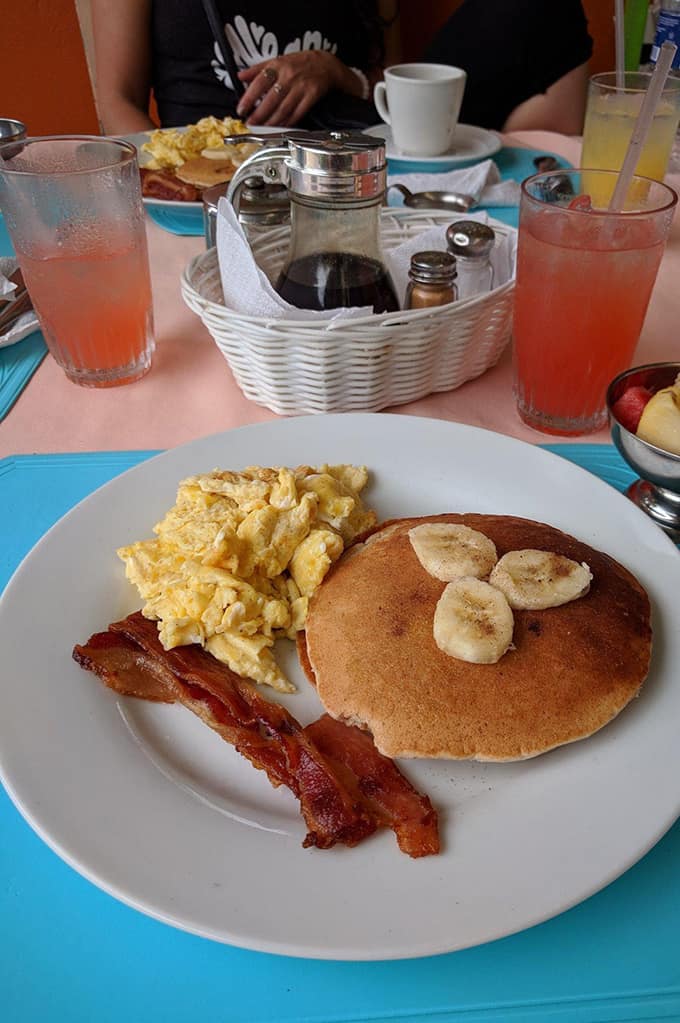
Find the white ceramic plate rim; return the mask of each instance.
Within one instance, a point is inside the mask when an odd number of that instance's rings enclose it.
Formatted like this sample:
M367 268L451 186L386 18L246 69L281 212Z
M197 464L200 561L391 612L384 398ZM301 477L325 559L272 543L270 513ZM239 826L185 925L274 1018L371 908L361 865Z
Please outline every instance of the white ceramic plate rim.
M502 147L502 140L498 133L488 129L462 123L457 124L456 132L462 132L464 139L463 145L469 149L461 151L460 134L456 145L455 136L451 150L444 154L429 156L418 156L404 153L394 147L392 139L392 129L390 125L381 123L365 129L365 133L385 139L387 159L406 163L439 165L446 164L449 168L457 163L467 163L474 160L486 159L498 152Z
M99 887L145 913L193 933L260 951L319 958L361 960L422 956L467 947L506 935L551 917L599 890L638 860L671 826L679 812L677 722L680 704L673 668L680 657L677 599L680 559L672 544L641 512L603 482L559 457L507 437L459 424L395 415L352 414L277 420L198 440L136 466L87 498L51 529L18 568L0 601L0 638L10 685L0 691L0 776L21 814L54 851ZM593 738L515 765L406 762L406 771L442 811L443 854L414 862L399 852L391 834L379 835L353 850L301 850L304 829L289 794L272 790L263 778L185 710L117 699L69 659L71 645L138 606L113 552L117 545L143 537L173 500L177 482L189 473L250 465L327 461L364 461L376 472L369 496L382 517L450 510L476 510L529 515L569 531L627 564L649 590L654 607L655 647L652 671L639 700ZM308 688L288 700L298 717L314 716L315 695ZM229 817L205 779L227 787ZM233 806L237 788L246 816L255 814L254 826L243 824Z

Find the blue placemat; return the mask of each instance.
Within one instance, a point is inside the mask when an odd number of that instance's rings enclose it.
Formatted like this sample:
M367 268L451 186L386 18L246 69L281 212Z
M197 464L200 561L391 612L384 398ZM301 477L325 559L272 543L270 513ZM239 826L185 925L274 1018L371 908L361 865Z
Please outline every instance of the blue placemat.
M41 333L37 331L19 342L6 348L0 349L0 422L5 417L47 353L47 349ZM13 255L13 248L1 214L0 215L0 256Z
M161 227L174 234L200 236L204 234L202 207L184 206L180 203L176 203L171 206L162 207L147 204L146 209L150 218ZM513 179L520 181L537 171L532 161L539 155L553 155L563 167L569 166L568 162L554 153L516 147L503 147L493 158L499 169L502 180ZM421 165L412 161L405 162L390 160L388 166L389 173L409 173L432 170L431 166L425 163ZM495 216L512 226L518 226L518 211L516 207L493 207Z
M4 419L27 384L47 353L47 348L41 333L36 331L17 343L6 348L0 349L0 422Z
M0 1019L5 1023L120 1023L126 1021L149 1023L233 1023L383 1021L391 1023L534 1023L608 1023L639 1020L680 1021L680 825L676 825L654 849L620 879L575 908L546 923L494 943L453 954L408 961L352 964L291 959L223 946L176 931L127 908L91 885L59 860L24 823L4 793L0 792ZM40 535L80 498L153 452L123 452L85 455L23 456L0 461L0 587ZM593 471L621 490L633 477L613 447L602 445L549 445L550 449ZM244 878L244 884L257 884L257 878Z

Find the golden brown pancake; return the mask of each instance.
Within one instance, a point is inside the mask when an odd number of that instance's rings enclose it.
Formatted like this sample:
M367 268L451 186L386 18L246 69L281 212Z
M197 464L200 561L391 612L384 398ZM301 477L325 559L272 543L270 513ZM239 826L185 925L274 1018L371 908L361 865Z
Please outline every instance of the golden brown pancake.
M590 735L612 720L638 692L648 672L651 647L650 610L647 595L634 576L614 560L549 525L515 517L472 514L449 514L391 521L345 553L313 596L306 624L306 650L322 704L332 716L371 730L378 750L389 757L469 758L498 761L524 759ZM514 611L513 647L495 664L470 664L447 655L434 644L433 627L434 608L446 584L430 576L418 561L407 534L411 527L425 521L459 522L485 533L496 545L499 557L511 550L528 548L552 551L588 564L594 576L589 594L563 606L539 611Z
M175 176L182 181L200 188L205 188L231 180L236 170L235 165L229 160L219 160L198 156L186 161L175 170Z

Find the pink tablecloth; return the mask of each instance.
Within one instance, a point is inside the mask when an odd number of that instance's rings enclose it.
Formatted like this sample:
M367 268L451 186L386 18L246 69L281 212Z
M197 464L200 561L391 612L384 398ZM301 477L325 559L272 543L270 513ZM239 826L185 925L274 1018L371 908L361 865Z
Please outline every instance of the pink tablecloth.
M108 390L89 390L70 383L51 358L46 359L0 427L0 455L40 452L166 448L235 426L276 418L273 413L246 400L236 385L226 363L198 318L184 304L179 293L179 278L184 265L203 248L203 239L173 236L149 222L148 231L154 298L157 348L152 369L144 379L132 385ZM446 419L480 426L537 443L551 439L524 426L517 416L511 390L510 350L493 370L454 391L436 395L387 411ZM680 222L678 217L663 261L636 356L636 363L680 357L677 333L680 308L677 285L680 262ZM507 137L508 144L551 150L577 163L580 151L580 141L548 133L526 132ZM583 440L606 441L609 435L604 430Z

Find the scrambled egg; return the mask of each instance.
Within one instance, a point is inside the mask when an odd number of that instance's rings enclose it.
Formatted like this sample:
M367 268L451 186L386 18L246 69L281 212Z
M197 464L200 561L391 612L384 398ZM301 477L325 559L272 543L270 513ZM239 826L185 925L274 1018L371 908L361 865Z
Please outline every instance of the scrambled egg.
M150 133L150 140L142 145L142 151L150 155L151 159L146 161L145 166L150 169L175 169L188 160L201 155L204 150L221 151L225 156L238 158L247 155L253 148L248 144L226 147L223 142L224 136L231 134L243 134L249 131L242 121L232 118L219 119L208 115L184 130L176 129L159 129Z
M282 635L292 639L305 623L309 598L348 543L376 521L375 513L365 508L359 495L369 479L366 467L324 465L319 468L302 466L295 469L250 467L241 472L219 471L187 478L180 484L175 505L154 528L157 537L120 548L117 553L126 564L126 577L136 586L145 603L143 615L159 622L159 636L164 649L197 642L237 673L285 692L295 691L273 658L273 641Z

